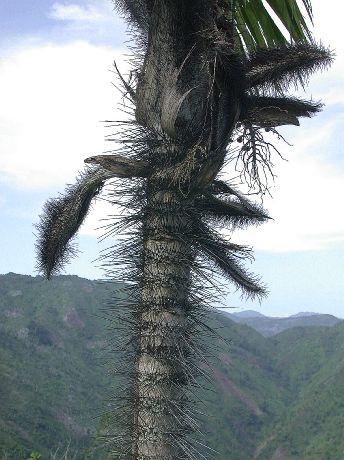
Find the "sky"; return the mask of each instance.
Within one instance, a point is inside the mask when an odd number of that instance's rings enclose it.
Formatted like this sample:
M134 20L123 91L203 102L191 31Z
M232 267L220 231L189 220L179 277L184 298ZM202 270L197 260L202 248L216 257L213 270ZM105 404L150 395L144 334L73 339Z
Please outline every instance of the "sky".
M83 166L84 158L111 150L113 146L105 138L109 131L101 120L124 118L119 108L121 99L114 85L113 63L114 59L124 74L129 72L126 26L115 11L110 0L68 1L33 0L29 3L18 0L2 0L0 4L0 163L0 273L12 272L35 275L35 227L44 202L63 191L66 183L72 183ZM256 260L249 269L261 276L271 294L260 303L244 301L230 284L223 305L235 311L254 309L266 315L285 316L302 311L313 311L344 317L344 217L343 208L344 186L343 126L344 112L344 43L341 36L342 18L340 0L332 0L333 9L321 0L313 0L316 38L336 52L336 59L330 70L313 76L303 97L323 102L326 106L317 117L301 121L301 127L285 128L281 131L291 146L282 143L277 145L287 162L275 157L276 178L271 191L273 197L264 199L264 205L273 219L262 226L238 232L231 236L233 242L243 243L253 247ZM103 273L96 260L100 250L112 244L110 240L100 241L102 220L112 210L105 202L97 201L78 235L80 256L67 266L65 272L92 279L103 278Z

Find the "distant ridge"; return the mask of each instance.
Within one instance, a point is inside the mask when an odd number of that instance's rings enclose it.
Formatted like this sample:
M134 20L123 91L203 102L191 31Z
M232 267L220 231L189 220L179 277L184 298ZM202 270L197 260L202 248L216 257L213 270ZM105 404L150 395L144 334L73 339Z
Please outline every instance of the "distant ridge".
M223 314L235 322L247 325L254 329L262 335L266 337L270 337L278 334L288 329L299 327L332 327L343 320L332 315L308 312L301 312L288 317L269 317L253 310L247 310L245 311L233 313L223 312Z
M310 312L300 312L298 313L290 316L290 318L296 317L294 318L301 317L305 317L316 316L321 315L320 313Z
M252 310L246 310L244 311L231 313L233 315L240 318L253 318L262 317L260 318L266 317L266 316L259 312Z

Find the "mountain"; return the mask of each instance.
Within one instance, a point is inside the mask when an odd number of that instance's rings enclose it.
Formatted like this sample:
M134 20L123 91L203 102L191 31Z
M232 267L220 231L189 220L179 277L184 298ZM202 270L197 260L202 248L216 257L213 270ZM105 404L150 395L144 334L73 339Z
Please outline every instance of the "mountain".
M332 315L327 314L309 313L300 313L287 317L268 317L253 311L244 311L237 313L230 313L224 312L224 315L238 323L246 324L257 331L265 337L270 337L280 333L281 332L288 329L298 327L313 327L317 326L332 327L342 321L342 320Z
M311 312L299 312L299 313L292 315L290 315L291 319L293 317L304 317L315 316L320 315L319 313Z
M94 449L93 438L99 425L99 415L106 409L114 387L113 378L108 374L109 366L115 359L107 351L106 342L117 339L107 331L109 325L104 316L104 305L112 303L114 285L91 281L72 276L56 276L49 282L38 277L10 274L0 276L0 459L25 460L33 450L41 453L44 460L60 445L62 450L70 441L71 451L78 450L77 459L105 459L106 452ZM210 336L206 339L214 352L214 358L209 360L212 378L209 391L199 390L198 397L204 403L200 410L208 415L201 420L201 428L206 434L206 444L218 452L217 460L326 460L343 460L344 393L344 322L339 323L331 328L323 327L292 328L267 339L247 325L238 323L219 313L215 313L209 321L209 327L217 328L218 338ZM202 453L208 456L212 452L205 449Z
M232 315L238 318L262 318L266 316L264 315L259 312L252 310L244 310L246 311L236 312L232 313Z

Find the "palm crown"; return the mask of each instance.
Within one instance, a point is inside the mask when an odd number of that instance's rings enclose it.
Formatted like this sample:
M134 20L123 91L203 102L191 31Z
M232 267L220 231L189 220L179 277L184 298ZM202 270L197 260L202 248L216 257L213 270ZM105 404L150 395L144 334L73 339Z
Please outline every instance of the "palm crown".
M233 49L237 50L234 61L243 83L233 80L240 90L240 113L237 119L238 139L242 144L236 155L243 160L243 177L262 191L264 187L259 176L259 165L269 167L268 144L264 142L261 128L267 131L282 125L299 125L299 117L310 117L321 109L321 103L302 100L283 94L292 86L305 85L310 74L330 64L332 56L328 50L314 43L305 19L295 0L282 1L272 0L266 2L290 35L287 39L280 30L279 25L261 0L214 1L218 30L232 28L233 44L229 43L230 39L225 31L222 37L226 41L218 43L214 37L215 46L224 47L223 54L233 53ZM152 161L143 151L139 155L126 152L133 158L104 155L88 158L84 162L95 165L81 174L76 184L66 189L66 195L46 202L40 226L38 249L39 267L48 278L60 270L75 252L72 240L87 214L91 202L101 191L106 181L116 177L146 177ZM197 211L203 220L210 219L213 227L217 223L226 224L232 227L263 222L268 217L264 211L251 203L229 185L214 179L205 189L200 186L196 192ZM120 7L128 13L133 24L137 25L144 36L149 28L149 1L122 0L118 2ZM177 182L189 180L193 173L188 168L193 151L177 162L174 157L169 168L167 163L159 174ZM177 115L169 113L177 106L179 111L184 95L173 106L173 89L169 98L170 105L164 128L175 134ZM131 100L135 99L135 89L125 82L119 74L123 84L123 90L128 93ZM232 126L222 142L226 148L232 141ZM312 16L310 1L303 0L304 9L311 20ZM237 282L244 290L253 285L237 278ZM244 248L232 246L228 251L240 251ZM222 251L225 243L216 235ZM201 233L206 229L196 225ZM226 271L225 264L222 259L222 270ZM212 251L202 248L208 255ZM217 56L222 58L220 49ZM224 76L230 80L231 74Z

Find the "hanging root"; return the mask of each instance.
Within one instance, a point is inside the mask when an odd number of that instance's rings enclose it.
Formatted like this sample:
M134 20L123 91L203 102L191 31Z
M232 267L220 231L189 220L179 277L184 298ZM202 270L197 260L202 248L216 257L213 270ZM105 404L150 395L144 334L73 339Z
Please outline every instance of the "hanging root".
M237 141L239 146L230 150L229 162L230 161L235 163L235 170L239 172L241 182L247 184L249 188L249 193L263 195L269 192L269 184L275 177L273 170L272 154L276 153L278 157L284 159L278 149L264 137L261 128L253 125L249 122L245 122L238 128L237 135L238 133ZM287 143L281 134L274 128L265 128L265 130L270 132Z

